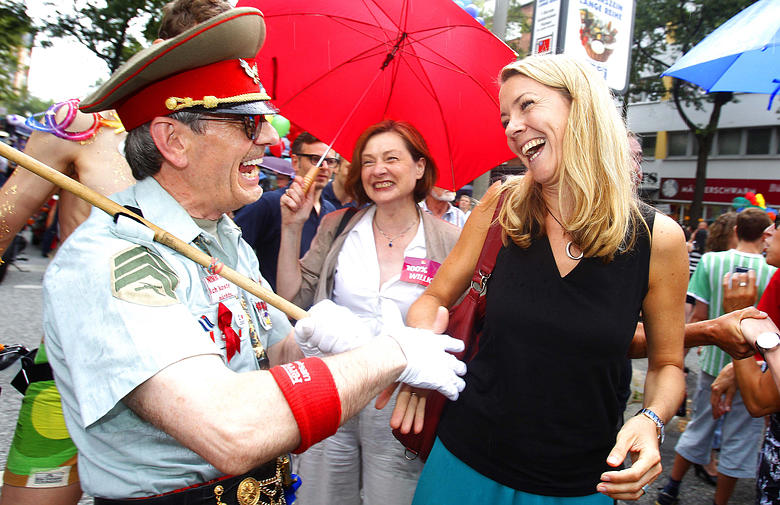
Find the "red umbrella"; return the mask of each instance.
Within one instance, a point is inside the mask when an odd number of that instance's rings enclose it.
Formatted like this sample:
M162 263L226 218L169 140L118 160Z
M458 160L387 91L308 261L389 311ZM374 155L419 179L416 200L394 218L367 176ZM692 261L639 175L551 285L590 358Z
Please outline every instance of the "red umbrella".
M384 119L408 120L423 133L440 170L439 186L458 189L491 168L515 156L508 149L499 118L497 75L502 67L516 58L514 52L451 0L240 0L237 6L253 6L264 12L268 38L257 56L261 79L282 114L349 158L359 134L368 126Z

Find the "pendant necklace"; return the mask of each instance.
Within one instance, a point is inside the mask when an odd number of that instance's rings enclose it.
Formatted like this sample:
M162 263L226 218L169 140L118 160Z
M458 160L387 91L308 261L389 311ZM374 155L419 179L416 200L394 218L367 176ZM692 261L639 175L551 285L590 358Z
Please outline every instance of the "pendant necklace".
M565 249L566 255L571 259L577 261L583 258L584 252L580 251L580 253L578 256L574 256L571 251L573 243L570 239L566 244ZM568 232L561 222L556 217L546 205L546 207L548 212L555 221L560 225L564 232L564 233L568 233Z
M384 232L379 226L376 220L376 213L374 216L373 222L380 234L385 237L388 241L388 247L393 247L393 241L401 237L405 234L417 223L417 219L413 220L413 221L408 227L398 234L393 237Z

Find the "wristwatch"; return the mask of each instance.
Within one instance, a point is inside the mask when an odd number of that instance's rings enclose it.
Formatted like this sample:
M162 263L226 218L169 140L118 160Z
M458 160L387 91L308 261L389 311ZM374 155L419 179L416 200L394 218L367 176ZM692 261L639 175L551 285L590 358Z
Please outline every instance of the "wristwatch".
M760 354L764 355L766 352L771 350L780 345L780 334L773 332L766 332L759 334L756 338L755 345Z
M664 428L665 424L657 414L651 410L646 408L642 408L636 415L643 415L650 419L656 424L658 441L659 441L659 446L663 443L665 436Z

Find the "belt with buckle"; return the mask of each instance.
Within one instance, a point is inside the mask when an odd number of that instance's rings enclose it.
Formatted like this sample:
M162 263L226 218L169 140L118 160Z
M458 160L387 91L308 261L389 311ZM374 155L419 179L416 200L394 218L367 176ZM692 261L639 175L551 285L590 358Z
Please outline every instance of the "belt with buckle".
M291 477L289 456L282 456L240 476L225 477L194 486L158 495L141 498L115 499L94 497L94 505L243 505L286 505L284 488L289 486Z

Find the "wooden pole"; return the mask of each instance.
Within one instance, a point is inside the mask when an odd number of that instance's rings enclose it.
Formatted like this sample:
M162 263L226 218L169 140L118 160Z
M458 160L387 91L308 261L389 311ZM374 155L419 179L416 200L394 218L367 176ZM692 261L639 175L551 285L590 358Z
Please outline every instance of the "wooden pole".
M201 250L185 242L106 197L31 157L0 141L0 155L62 188L113 216L121 213L129 216L137 220L154 231L154 240L180 253L199 264L207 268L211 266L212 258ZM299 307L229 267L224 265L219 275L258 297L280 310L293 319L298 320L308 317L308 313Z

